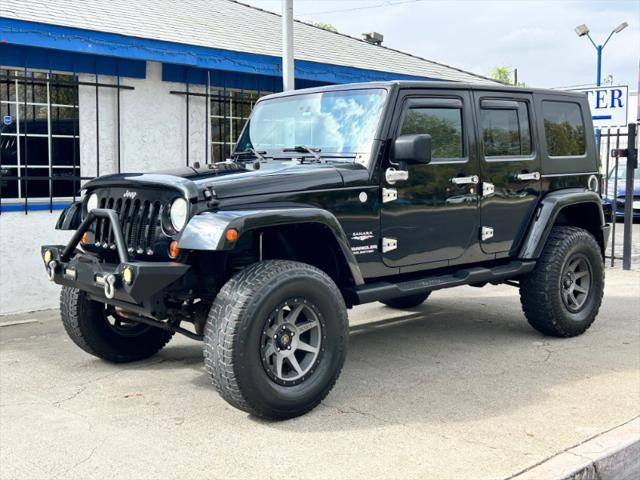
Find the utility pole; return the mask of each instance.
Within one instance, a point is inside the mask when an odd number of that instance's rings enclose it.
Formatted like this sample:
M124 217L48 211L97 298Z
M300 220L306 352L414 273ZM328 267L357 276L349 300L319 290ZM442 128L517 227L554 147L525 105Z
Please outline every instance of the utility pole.
M283 84L283 91L295 90L294 67L293 38L293 0L282 0L282 42L283 47L282 58Z

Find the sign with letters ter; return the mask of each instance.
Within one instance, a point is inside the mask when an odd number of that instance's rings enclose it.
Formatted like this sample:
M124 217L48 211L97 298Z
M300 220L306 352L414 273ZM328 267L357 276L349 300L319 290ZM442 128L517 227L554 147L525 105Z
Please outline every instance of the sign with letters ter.
M578 92L582 92L587 95L591 111L594 128L618 127L623 127L627 126L628 99L628 86L600 86L602 87L584 88L573 90Z

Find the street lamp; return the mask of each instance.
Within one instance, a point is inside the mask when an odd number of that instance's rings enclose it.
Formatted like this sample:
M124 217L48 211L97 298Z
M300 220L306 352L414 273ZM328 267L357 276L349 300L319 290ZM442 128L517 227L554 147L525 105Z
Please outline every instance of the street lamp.
M589 34L590 32L589 28L584 24L579 25L575 29L576 34L580 37L587 36L596 50L597 52L597 74L596 85L599 86L601 85L601 67L602 51L614 33L619 33L628 26L628 22L623 22L614 29L611 32L604 43L601 45L597 45L593 40Z

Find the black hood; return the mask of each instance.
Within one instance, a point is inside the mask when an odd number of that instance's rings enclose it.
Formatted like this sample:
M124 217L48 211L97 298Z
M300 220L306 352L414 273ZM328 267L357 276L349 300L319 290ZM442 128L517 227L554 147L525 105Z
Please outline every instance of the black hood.
M339 172L344 169L351 171L347 178L352 178L354 170L361 171L363 179L367 177L366 167L351 163L339 164L301 164L297 161L270 161L259 164L259 169L250 164L246 165L238 163L216 163L198 168L188 167L154 173L135 173L107 175L92 180L83 187L88 190L111 187L139 188L145 186L156 188L171 188L181 191L188 198L197 198L203 190L209 188L213 189L217 198L226 198L284 192L289 192L341 188L344 184L343 175Z

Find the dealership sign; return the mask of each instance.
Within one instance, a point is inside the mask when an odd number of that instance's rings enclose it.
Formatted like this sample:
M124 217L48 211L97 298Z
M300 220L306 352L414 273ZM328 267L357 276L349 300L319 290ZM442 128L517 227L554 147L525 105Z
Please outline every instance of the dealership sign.
M600 87L577 89L573 91L583 92L587 95L591 111L594 127L623 127L627 126L628 99L628 86L608 86L606 87Z

